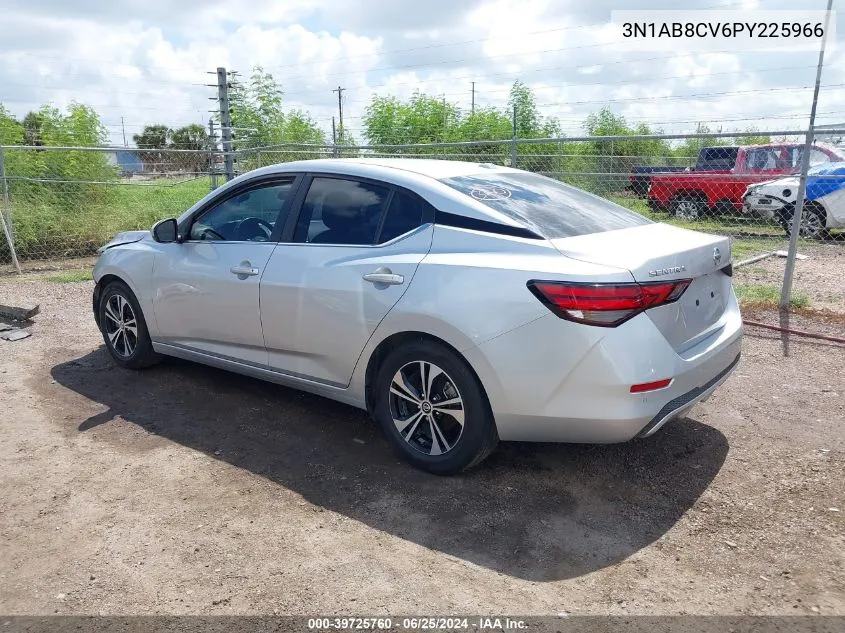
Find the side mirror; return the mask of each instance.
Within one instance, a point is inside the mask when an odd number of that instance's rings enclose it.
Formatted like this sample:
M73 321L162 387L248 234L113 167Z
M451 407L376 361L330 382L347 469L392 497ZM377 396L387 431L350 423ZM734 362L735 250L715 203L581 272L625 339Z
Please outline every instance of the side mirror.
M161 243L171 243L179 241L178 230L178 225L176 219L170 218L157 222L152 228L152 236L155 241Z

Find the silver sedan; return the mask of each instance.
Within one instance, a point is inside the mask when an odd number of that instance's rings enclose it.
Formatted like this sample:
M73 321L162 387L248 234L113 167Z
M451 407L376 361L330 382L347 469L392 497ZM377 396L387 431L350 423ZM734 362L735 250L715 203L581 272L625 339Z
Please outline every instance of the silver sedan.
M95 270L94 313L109 352L119 366L134 369L149 367L168 354L324 395L371 412L398 453L416 466L437 474L452 474L482 461L501 440L610 443L648 436L710 394L728 376L739 360L742 324L733 289L730 240L659 223L551 178L491 164L411 159L356 159L293 162L250 171L206 196L177 219L160 220L150 231L123 232L102 248Z

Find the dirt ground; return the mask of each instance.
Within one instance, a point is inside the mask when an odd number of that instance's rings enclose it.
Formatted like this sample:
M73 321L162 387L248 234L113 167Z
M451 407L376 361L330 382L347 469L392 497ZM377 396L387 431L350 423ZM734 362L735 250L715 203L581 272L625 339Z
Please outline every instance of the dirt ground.
M434 478L398 462L364 413L320 398L184 362L170 361L140 374L118 369L109 361L90 313L91 282L62 284L36 279L20 281L0 278L0 303L42 304L30 339L0 343L0 613L8 614L414 614L494 613L503 614L845 614L845 377L845 347L748 328L740 368L712 398L647 440L612 446L505 444L479 468L457 478ZM792 326L845 336L845 326L793 317ZM778 315L759 311L754 318L778 323Z
M812 308L816 310L845 314L845 248L836 242L831 244L806 245L802 244L798 250L799 254L807 255L807 259L796 261L793 279L793 293L803 295L808 299ZM769 285L780 290L784 274L786 258L772 256L760 261L735 269L735 283Z

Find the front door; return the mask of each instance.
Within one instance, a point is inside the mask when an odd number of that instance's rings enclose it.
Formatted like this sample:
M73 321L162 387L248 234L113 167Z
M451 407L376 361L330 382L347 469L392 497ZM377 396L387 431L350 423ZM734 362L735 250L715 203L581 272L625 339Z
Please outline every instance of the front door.
M259 305L259 283L276 244L277 226L284 221L294 180L290 177L240 188L208 206L192 221L183 243L164 244L154 263L153 278L153 301L158 333L156 341L265 367L268 359L262 333Z
M260 300L264 335L271 368L293 375L337 386L347 386L362 350L380 322L407 289L421 260L429 251L433 232L430 207L413 193L372 181L320 176L312 178L295 226L292 243L280 243L270 258L261 282Z

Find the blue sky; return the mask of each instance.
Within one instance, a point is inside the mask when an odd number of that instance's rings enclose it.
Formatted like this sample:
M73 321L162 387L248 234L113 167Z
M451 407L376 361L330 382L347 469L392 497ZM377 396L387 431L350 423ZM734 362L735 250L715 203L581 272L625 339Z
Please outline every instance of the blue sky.
M647 122L671 132L693 130L699 120L724 129L779 129L805 126L817 55L773 50L751 53L663 54L627 53L614 46L610 10L676 7L672 1L486 0L403 2L392 0L183 0L177 4L166 0L7 0L0 32L0 103L19 116L47 102L61 107L74 100L95 106L108 126L113 141L122 143L120 121L123 116L129 138L146 124L162 122L172 126L207 121L214 89L203 86L213 77L204 73L222 65L246 74L257 63L269 70L284 84L286 106L307 110L327 130L338 105L332 89L344 85L346 125L360 138L362 111L374 93L407 97L418 89L470 108L470 83L475 80L477 105L504 106L511 83L518 77L534 89L542 114L558 117L568 135L579 134L586 115L606 105L634 123ZM837 46L828 57L819 109L821 123L845 123L845 69ZM753 8L774 9L795 7L795 3L778 0L694 0L684 8L723 8L727 19L731 9ZM807 0L805 8L824 9L824 0Z

